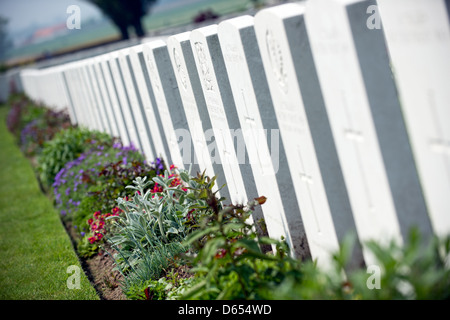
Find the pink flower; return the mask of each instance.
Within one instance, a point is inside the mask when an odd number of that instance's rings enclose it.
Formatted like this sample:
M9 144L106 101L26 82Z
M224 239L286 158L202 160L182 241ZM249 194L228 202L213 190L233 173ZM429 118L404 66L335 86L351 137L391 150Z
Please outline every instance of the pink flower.
M116 214L122 211L122 210L117 207L116 207L112 209L112 213L115 214Z

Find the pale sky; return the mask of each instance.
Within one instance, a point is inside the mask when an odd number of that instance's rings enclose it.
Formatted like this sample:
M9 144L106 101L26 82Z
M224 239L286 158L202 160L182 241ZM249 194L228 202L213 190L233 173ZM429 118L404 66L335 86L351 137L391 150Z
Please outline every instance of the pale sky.
M77 5L80 7L81 19L96 16L100 16L100 11L94 6L86 1L78 0L0 0L0 15L9 19L8 30L12 32L23 29L35 23L40 25L49 23L51 24L56 21L65 22L69 14L66 13L67 7L71 5Z

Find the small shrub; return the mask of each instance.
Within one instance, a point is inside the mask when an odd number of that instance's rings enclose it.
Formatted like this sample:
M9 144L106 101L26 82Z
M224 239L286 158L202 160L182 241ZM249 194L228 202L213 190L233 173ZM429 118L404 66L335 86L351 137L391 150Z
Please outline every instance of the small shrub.
M42 118L45 113L47 109L41 106L35 104L30 101L26 96L22 95L16 95L9 100L11 108L7 116L7 125L8 129L15 137L18 143L20 143L20 136L21 132L27 124L38 118Z
M189 250L182 242L188 233L197 227L197 221L201 216L211 214L209 206L203 196L210 192L214 184L214 180L202 181L203 176L199 176L196 182L190 177L186 171L179 171L172 165L170 171L166 170L164 174L155 177L149 181L145 178L136 178L128 188L135 191L133 198L125 200L121 198L117 199L118 206L123 210L123 215L109 218L116 221L119 232L107 239L109 244L118 252L115 256L116 265L125 277L124 293L133 288L141 288L146 281L158 279L163 271L170 266L169 262L178 255Z
M70 119L65 111L61 111L57 112L47 108L44 113L39 117L26 124L21 131L20 138L20 145L21 149L26 156L30 157L38 155L41 151L45 142L52 140L55 134L60 131L71 127Z
M90 232L90 226L87 222L94 212L111 213L115 210L115 197L125 197L132 193L124 188L129 180L141 176L151 177L155 175L155 169L146 163L142 154L133 147L124 147L118 142L110 146L97 144L74 160L67 163L58 173L52 186L54 194L56 207L60 212L64 221L71 221L80 235L81 231L86 234Z
M69 129L58 132L52 140L45 142L42 152L38 158L38 169L42 183L47 187L51 186L55 180L56 176L64 166L65 164L78 158L84 152L97 146L112 144L112 139L108 134L95 131L91 131L86 129L74 128L69 128Z

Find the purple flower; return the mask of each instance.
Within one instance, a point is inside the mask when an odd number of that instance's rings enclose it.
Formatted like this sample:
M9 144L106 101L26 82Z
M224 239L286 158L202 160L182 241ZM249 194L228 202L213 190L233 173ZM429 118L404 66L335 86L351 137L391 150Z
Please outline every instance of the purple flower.
M85 236L85 232L81 232L81 236L84 237Z
M66 189L65 192L65 193L67 197L70 193L70 187Z
M123 157L123 161L124 165L127 165L127 157Z

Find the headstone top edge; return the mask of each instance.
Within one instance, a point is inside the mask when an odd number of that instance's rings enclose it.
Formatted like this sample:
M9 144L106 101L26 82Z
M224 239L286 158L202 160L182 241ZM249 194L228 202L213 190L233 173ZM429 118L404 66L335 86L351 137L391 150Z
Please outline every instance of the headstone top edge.
M198 37L200 35L203 37L208 38L209 36L213 36L217 34L218 25L217 24L213 24L211 25L195 29L191 31L190 39Z
M281 19L285 19L289 18L293 16L301 15L305 13L305 5L302 3L288 3L277 6L263 9L261 11L257 12L255 16L255 20L263 20L268 17Z
M143 46L144 47L150 48L152 50L160 48L167 46L166 42L162 40L158 39L159 40L156 40L144 43Z
M173 35L169 36L167 39L167 43L171 42L172 41L180 42L189 41L190 36L191 32L192 31L185 31L187 32L180 33Z
M134 53L132 54L136 53L136 54L140 52L142 52L143 44L139 44L128 48L129 49L129 53Z
M218 30L222 29L225 26L232 26L238 29L244 29L242 28L252 27L254 24L254 17L249 15L243 15L245 16L234 17L236 18L228 19L223 21L218 24Z

